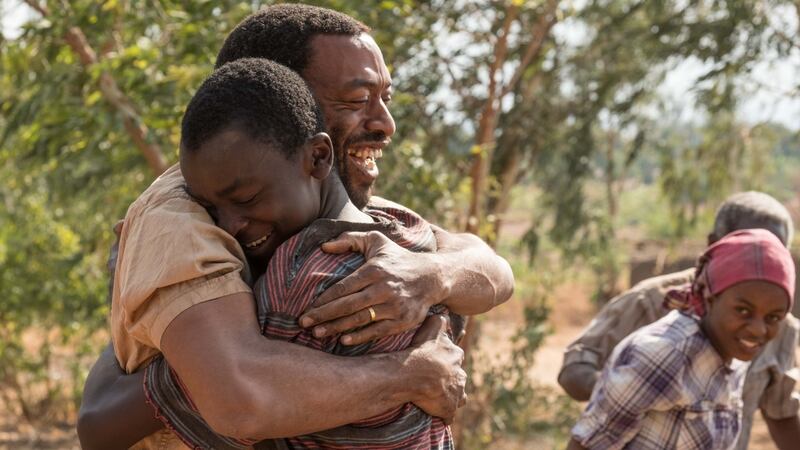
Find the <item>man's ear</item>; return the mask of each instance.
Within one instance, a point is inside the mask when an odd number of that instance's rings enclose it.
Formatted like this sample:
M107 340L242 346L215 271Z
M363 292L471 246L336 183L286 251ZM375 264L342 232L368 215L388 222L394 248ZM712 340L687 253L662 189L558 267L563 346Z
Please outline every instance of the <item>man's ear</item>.
M308 139L306 143L306 168L311 176L319 180L323 180L329 175L334 163L334 155L332 143L330 138L325 132L320 132Z

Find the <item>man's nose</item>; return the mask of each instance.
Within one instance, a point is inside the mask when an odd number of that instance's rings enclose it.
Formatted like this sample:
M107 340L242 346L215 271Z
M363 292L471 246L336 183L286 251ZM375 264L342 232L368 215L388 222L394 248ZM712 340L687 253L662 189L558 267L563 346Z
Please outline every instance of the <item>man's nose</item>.
M366 122L366 127L368 131L381 131L387 138L392 136L396 129L394 119L389 111L388 106L382 99L378 99L371 107Z
M248 225L248 221L240 215L232 212L224 211L219 211L218 226L234 237L237 237L237 234Z

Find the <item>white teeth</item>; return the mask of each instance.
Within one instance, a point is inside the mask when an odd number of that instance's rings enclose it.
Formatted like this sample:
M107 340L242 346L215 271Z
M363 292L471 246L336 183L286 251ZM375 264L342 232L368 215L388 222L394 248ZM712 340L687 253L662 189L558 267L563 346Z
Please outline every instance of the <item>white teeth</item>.
M368 148L364 149L348 149L347 151L348 155L354 156L354 157L363 159L364 158L370 158L374 160L378 159L382 157L382 149L377 149Z
M759 346L760 345L756 342L754 342L747 340L743 339L739 339L739 340L745 347L750 348L755 348Z
M245 245L246 248L252 248L256 247L267 240L268 236L269 235L266 235L254 241L246 244Z

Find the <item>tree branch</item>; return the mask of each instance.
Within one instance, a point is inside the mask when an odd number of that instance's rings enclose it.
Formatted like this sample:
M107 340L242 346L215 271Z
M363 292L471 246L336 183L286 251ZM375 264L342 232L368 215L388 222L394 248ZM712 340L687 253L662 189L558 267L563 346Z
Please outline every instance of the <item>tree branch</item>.
M496 83L497 85L496 75L502 65L505 61L508 48L508 35L512 24L518 15L519 10L516 6L512 5L507 9L503 24L501 27L502 31L499 35L497 40L494 46L493 59L489 69L489 92L487 98L487 104L493 105L496 98Z
M536 26L532 30L532 37L518 66L509 83L503 89L500 95L500 99L514 90L521 79L528 66L535 57L538 57L543 47L544 42L549 35L550 31L557 21L557 17L555 13L558 5L558 0L549 0L547 3L547 8L544 13L540 16Z
M122 117L124 127L136 146L142 153L149 166L156 176L162 174L168 167L162 151L157 144L150 142L149 131L137 111L133 103L119 88L114 78L109 73L104 71L99 78L99 87L103 96ZM98 62L97 53L89 44L84 33L78 26L68 27L63 39L78 57L82 65L87 68ZM44 17L50 15L47 7L39 4L34 0L25 0L25 2Z

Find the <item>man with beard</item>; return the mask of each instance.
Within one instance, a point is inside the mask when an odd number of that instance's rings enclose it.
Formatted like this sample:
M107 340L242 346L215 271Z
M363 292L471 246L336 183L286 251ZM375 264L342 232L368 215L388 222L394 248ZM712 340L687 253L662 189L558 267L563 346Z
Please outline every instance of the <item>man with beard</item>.
M302 434L354 422L409 401L432 415L449 418L463 399L464 372L458 367L462 354L451 342L439 337L408 351L384 355L344 358L264 339L251 324L254 319L252 292L243 280L249 271L243 255L256 254L269 236L251 236L248 216L236 214L212 217L180 190L180 176L155 184L130 207L122 228L113 295L112 324L114 347L103 354L87 380L78 431L84 448L127 446L161 427L145 403L141 389L142 375L121 376L112 352L128 374L137 370L162 352L185 383L204 418L220 433L235 437L261 439ZM369 197L378 172L376 161L396 129L386 104L391 100L391 79L380 51L364 25L347 16L326 9L297 5L280 5L264 9L244 20L228 37L218 57L217 66L244 57L265 57L288 66L304 77L319 102L334 145L340 174L351 199L358 206L386 201ZM507 263L476 237L437 231L438 253L414 254L377 235L350 234L326 246L330 252L359 251L373 257L355 273L321 295L313 308L299 322L319 338L362 327L342 337L342 344L352 345L407 330L422 322L431 304L441 304L458 314L481 313L510 298L514 278ZM158 448L181 448L181 443L163 429L143 443ZM303 388L314 385L313 394Z

